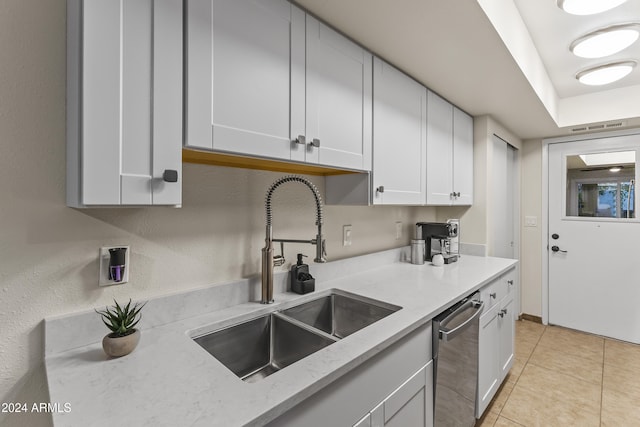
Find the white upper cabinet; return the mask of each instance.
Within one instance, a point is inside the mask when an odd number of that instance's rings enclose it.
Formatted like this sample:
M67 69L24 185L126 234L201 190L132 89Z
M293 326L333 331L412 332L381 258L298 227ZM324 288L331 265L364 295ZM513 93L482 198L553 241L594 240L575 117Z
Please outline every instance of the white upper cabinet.
M429 90L428 95L427 118L427 205L470 205L473 201L473 121L471 117Z
M284 0L189 0L186 4L186 146L215 151L361 170L371 170L371 54Z
M67 204L72 207L134 205L179 205L181 201L182 91L182 0L155 0L118 2L110 0L68 0L67 7L68 48L67 53Z
M371 170L371 102L372 80L372 55L361 47L352 42L308 14L306 20L306 137L307 146L305 162L359 170Z
M473 118L456 107L453 107L453 189L456 193L453 203L455 205L473 205Z
M190 147L283 159L291 159L291 133L290 117L293 107L304 112L304 89L296 91L297 99L292 96L292 75L304 81L304 46L297 41L304 40L304 13L284 0L255 1L251 0L191 0L185 2L187 18L186 35L186 146ZM298 118L304 127L304 117Z
M427 89L395 68L378 58L374 58L373 80L374 84L373 107L373 183L372 200L373 204L421 205L426 201L426 160Z

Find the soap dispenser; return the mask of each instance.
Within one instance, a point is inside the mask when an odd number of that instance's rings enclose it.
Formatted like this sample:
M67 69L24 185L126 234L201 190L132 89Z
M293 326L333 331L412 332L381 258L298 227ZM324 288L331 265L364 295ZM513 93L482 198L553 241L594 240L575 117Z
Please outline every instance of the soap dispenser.
M302 258L307 256L300 253L297 256L297 263L291 267L290 277L291 287L292 291L299 294L306 294L315 290L315 280L309 273L309 266L303 263Z

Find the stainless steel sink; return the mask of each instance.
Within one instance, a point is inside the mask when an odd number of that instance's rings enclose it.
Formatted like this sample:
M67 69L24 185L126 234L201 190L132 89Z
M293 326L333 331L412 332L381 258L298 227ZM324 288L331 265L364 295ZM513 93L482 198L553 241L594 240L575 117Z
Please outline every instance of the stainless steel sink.
M267 315L202 336L193 339L195 341L239 377L248 382L254 382L271 374L327 346L336 341L332 337L313 332L303 326L299 326L276 313L272 313Z
M334 292L328 296L317 299L289 309L282 311L283 314L339 338L343 338L397 311L400 307L350 294Z
M255 382L367 326L397 311L400 307L335 290L333 293L282 311L272 313L193 338L197 343L241 379L248 382Z

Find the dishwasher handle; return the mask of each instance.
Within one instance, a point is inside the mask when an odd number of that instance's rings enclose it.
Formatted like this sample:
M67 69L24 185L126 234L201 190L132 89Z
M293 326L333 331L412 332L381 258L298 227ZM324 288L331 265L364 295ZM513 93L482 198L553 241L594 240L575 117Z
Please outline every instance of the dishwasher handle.
M456 309L456 310L440 322L439 335L440 339L446 342L453 340L458 335L471 325L475 319L479 317L484 306L484 301L469 300ZM445 328L448 323L470 307L475 309L476 311L472 316L463 323L452 329Z

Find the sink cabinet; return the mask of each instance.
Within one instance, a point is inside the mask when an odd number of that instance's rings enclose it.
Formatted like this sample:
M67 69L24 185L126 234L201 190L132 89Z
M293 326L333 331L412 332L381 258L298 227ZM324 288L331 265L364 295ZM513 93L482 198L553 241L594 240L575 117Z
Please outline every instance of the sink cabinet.
M182 0L117 1L109 0L67 0L67 205L74 207L144 205L179 205L181 201L182 95Z
M321 390L270 423L272 427L279 426L384 426L423 427L433 425L433 392L431 349L431 322L429 322L345 375ZM340 343L331 346L335 349Z
M191 0L186 3L186 118L185 147L359 170L371 170L371 54L285 0Z
M369 413L354 425L354 427L427 427L433 426L433 360L417 372L380 403Z
M478 388L476 410L476 417L480 418L496 393L514 363L515 321L516 317L514 299L516 295L515 269L512 269L481 289L481 297L487 308L480 318L478 365Z
M426 201L427 205L471 205L473 201L473 118L434 93L429 90L428 95L427 118L427 196Z

